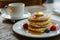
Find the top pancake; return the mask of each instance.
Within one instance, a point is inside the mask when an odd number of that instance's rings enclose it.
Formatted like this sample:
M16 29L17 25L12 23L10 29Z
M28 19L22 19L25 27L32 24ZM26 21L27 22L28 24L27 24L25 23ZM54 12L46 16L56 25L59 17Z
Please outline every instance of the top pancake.
M39 16L41 17L34 18L35 16L28 17L28 20L31 21L40 22L48 20L50 17L47 15L43 15L45 16Z

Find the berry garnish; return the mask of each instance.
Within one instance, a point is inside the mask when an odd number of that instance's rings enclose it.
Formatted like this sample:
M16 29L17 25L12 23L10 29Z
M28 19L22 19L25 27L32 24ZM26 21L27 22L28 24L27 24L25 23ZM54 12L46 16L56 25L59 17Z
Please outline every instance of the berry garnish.
M55 31L57 29L55 25L51 25L53 26L49 29L52 31Z
M26 29L28 28L28 24L26 22L24 25L23 23L23 28Z
M45 29L45 33L49 33L51 31L49 29Z

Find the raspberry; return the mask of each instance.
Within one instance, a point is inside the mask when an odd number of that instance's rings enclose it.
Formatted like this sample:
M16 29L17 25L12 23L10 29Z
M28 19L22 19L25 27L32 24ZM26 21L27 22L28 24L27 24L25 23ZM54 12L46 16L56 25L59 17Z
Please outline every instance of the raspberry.
M28 28L28 24L26 22L24 25L23 23L23 28L26 29Z
M49 29L52 31L55 31L56 30L56 26L55 25L51 25L53 26Z

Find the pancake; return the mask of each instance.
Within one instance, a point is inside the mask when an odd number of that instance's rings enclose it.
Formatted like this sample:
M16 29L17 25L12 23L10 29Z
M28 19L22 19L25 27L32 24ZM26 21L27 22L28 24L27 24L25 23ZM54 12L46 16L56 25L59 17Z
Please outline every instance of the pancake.
M46 29L50 29L53 24L52 24L50 20L50 16L39 12L36 12L35 14L30 17L28 17L29 24L28 28L28 32L32 34L39 34L44 33Z
M28 19L29 21L33 21L36 22L34 21L38 22L45 21L49 19L50 17L47 15L43 15L45 16L36 17L38 18L30 17Z
M36 27L44 27L42 28L47 27L48 27L48 26L53 24L51 23L50 21L49 23L42 25L30 24L31 26Z
M45 29L50 29L52 25L51 24L46 27L45 28L41 27L40 28L31 26L31 24L28 28L29 30L41 32L42 30L44 32Z
M40 26L43 27L47 27L48 28L52 26L53 24L51 22L46 25Z
M43 31L47 28L40 28L36 29L38 28L28 27L29 30L34 31L41 32L45 32Z
M40 22L31 22L30 20L30 24L33 25L41 25L39 26L45 25L51 22L50 21L49 19L48 21Z
M40 32L28 30L25 32L35 35L33 34L37 35L42 34L45 32Z

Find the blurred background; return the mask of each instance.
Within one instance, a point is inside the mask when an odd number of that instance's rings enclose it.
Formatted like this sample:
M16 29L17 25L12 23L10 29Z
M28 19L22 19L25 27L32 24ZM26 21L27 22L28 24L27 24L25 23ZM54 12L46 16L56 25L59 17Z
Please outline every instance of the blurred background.
M0 8L3 8L4 6L9 4L10 3L21 2L26 4L26 6L37 5L42 5L44 3L48 3L59 2L60 0L0 0Z

